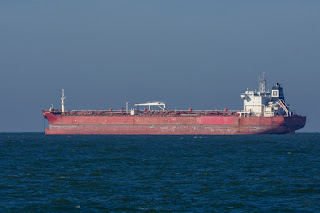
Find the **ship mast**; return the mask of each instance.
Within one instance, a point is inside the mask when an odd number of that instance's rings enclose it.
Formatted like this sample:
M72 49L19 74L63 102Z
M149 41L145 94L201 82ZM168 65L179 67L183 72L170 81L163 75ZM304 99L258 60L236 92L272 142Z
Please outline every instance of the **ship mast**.
M128 107L130 103L131 102L126 102L126 113L128 113Z
M64 101L66 98L66 96L64 94L64 89L62 89L62 95L61 100L62 112L66 111L65 110Z
M265 72L263 72L263 74L262 79L260 76L259 79L259 92L261 93L265 93L266 91L266 81Z

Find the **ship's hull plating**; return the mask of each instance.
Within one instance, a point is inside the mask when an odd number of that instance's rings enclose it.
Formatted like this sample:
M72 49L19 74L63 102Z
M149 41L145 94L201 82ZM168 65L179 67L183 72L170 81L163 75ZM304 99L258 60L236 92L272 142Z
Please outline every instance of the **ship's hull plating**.
M127 135L233 135L256 134L279 134L294 133L296 130L304 127L307 118L303 116L295 116L285 117L281 116L275 117L248 117L226 116L205 116L201 117L195 116L180 117L168 116L145 116L72 116L54 115L53 113L46 111L43 116L49 120L49 128L44 132L47 134L100 134Z

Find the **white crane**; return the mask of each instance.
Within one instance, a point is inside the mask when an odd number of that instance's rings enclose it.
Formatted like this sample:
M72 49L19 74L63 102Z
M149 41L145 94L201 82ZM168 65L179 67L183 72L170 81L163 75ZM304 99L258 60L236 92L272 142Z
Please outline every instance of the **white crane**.
M156 101L151 101L153 102L149 102L140 104L136 104L133 106L149 106L149 111L151 108L151 106L157 106L163 110L167 109L166 108L166 106L164 102Z

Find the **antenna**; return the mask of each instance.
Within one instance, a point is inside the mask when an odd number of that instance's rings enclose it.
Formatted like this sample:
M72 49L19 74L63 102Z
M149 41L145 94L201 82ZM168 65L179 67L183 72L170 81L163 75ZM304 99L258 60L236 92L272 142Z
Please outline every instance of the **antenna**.
M265 72L263 72L263 76L261 77L263 78L259 77L259 92L264 93L266 92L266 81Z
M62 89L62 95L61 99L62 111L63 113L65 110L64 101L66 98L66 96L64 94L64 89Z

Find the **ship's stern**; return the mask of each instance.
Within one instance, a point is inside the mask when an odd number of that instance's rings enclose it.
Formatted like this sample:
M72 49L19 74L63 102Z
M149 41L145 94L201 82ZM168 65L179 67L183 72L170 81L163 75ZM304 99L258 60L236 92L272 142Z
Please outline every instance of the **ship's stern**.
M294 134L296 130L298 130L304 127L306 123L306 116L292 115L293 116L285 117L284 118L285 124L288 130L288 133Z

